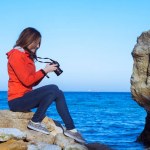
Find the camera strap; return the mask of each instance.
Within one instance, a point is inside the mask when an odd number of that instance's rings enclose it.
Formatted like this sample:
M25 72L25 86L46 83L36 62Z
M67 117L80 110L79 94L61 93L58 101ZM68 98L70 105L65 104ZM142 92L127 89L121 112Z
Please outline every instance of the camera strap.
M55 61L51 59L46 57L47 58L38 57L34 58L39 62L44 63L50 63L55 62ZM51 61L42 61L37 59L42 59L49 60Z
M25 48L29 53L31 58L33 58L37 61L41 63L47 63L51 64L52 62L56 62L55 61L47 57L45 58L39 57L34 53L27 48ZM51 60L49 61L42 61L37 59L42 59Z

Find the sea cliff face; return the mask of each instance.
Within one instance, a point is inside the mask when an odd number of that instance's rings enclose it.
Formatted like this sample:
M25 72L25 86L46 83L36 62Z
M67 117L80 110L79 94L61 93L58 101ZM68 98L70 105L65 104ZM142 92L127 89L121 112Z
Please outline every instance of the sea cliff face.
M137 38L137 42L132 52L133 60L134 61L133 68L133 72L131 78L131 91L133 99L141 106L145 108L148 111L150 111L150 31L146 31L148 32L144 32Z
M142 142L149 149L150 145L150 30L146 32L144 32L137 38L137 42L132 52L133 59L134 61L133 68L133 72L131 78L131 91L133 99L141 106L146 110L147 115L145 121L145 126L142 132L137 139L137 141Z

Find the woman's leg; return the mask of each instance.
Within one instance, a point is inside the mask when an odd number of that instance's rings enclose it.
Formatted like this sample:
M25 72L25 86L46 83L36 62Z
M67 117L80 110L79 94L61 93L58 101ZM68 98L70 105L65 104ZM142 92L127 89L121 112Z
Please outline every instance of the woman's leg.
M44 119L45 115L46 112L51 103L54 101L56 102L56 107L58 112L66 126L67 130L64 131L64 134L74 139L79 142L83 143L85 142L81 135L74 129L74 124L69 112L64 95L62 91L58 89L59 88L55 85L47 85L29 92L22 97L20 98L15 99L11 101L9 101L9 106L12 111L26 111L34 108L38 108L37 109L32 119L33 120L28 123L28 128L45 133L45 134L49 134L49 131L44 127L43 127L38 123L35 122L40 122Z
M56 96L57 94L56 100L55 98L56 103L56 107L58 112L62 119L68 131L69 130L74 129L75 128L74 123L72 119L66 103L66 102L63 92L60 90L58 90Z
M32 119L33 122L40 122L44 119L46 111L53 101L55 101L57 110L63 121L64 122L67 129L72 129L74 128L74 124L69 112L68 109L63 92L59 90L57 86L55 85L49 85L38 88L24 95L23 97L15 99L9 102L10 109L13 111L26 111L34 108L38 108L37 109Z
M32 119L32 121L37 122L41 122L45 115L47 109L50 105L56 98L55 91L54 93L55 87L55 85L47 85L49 86L44 86L40 88L38 88L27 93L23 96L19 98L15 99L11 101L9 101L9 106L12 111L26 111L35 108L37 108L37 110L34 115Z

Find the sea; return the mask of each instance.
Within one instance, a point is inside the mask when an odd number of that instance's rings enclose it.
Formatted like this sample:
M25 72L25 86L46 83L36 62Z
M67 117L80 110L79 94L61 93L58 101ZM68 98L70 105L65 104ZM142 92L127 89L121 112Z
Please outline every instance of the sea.
M64 92L68 106L69 110L74 121L76 127L80 132L85 139L86 139L87 143L100 143L106 145L112 149L117 150L142 150L146 149L142 143L135 142L137 138L142 131L144 127L146 114L145 110L140 106L133 100L130 92ZM53 103L47 111L47 116L53 119L59 121L62 125L63 123L56 110L55 103ZM0 110L9 109L7 102L7 91L0 91Z

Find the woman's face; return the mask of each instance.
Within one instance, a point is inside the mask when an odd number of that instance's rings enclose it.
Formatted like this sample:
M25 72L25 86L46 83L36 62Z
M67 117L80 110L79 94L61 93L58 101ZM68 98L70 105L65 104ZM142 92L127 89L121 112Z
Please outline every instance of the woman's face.
M41 39L40 37L38 40L32 42L27 48L34 53L36 52L36 50L40 47L40 43Z

